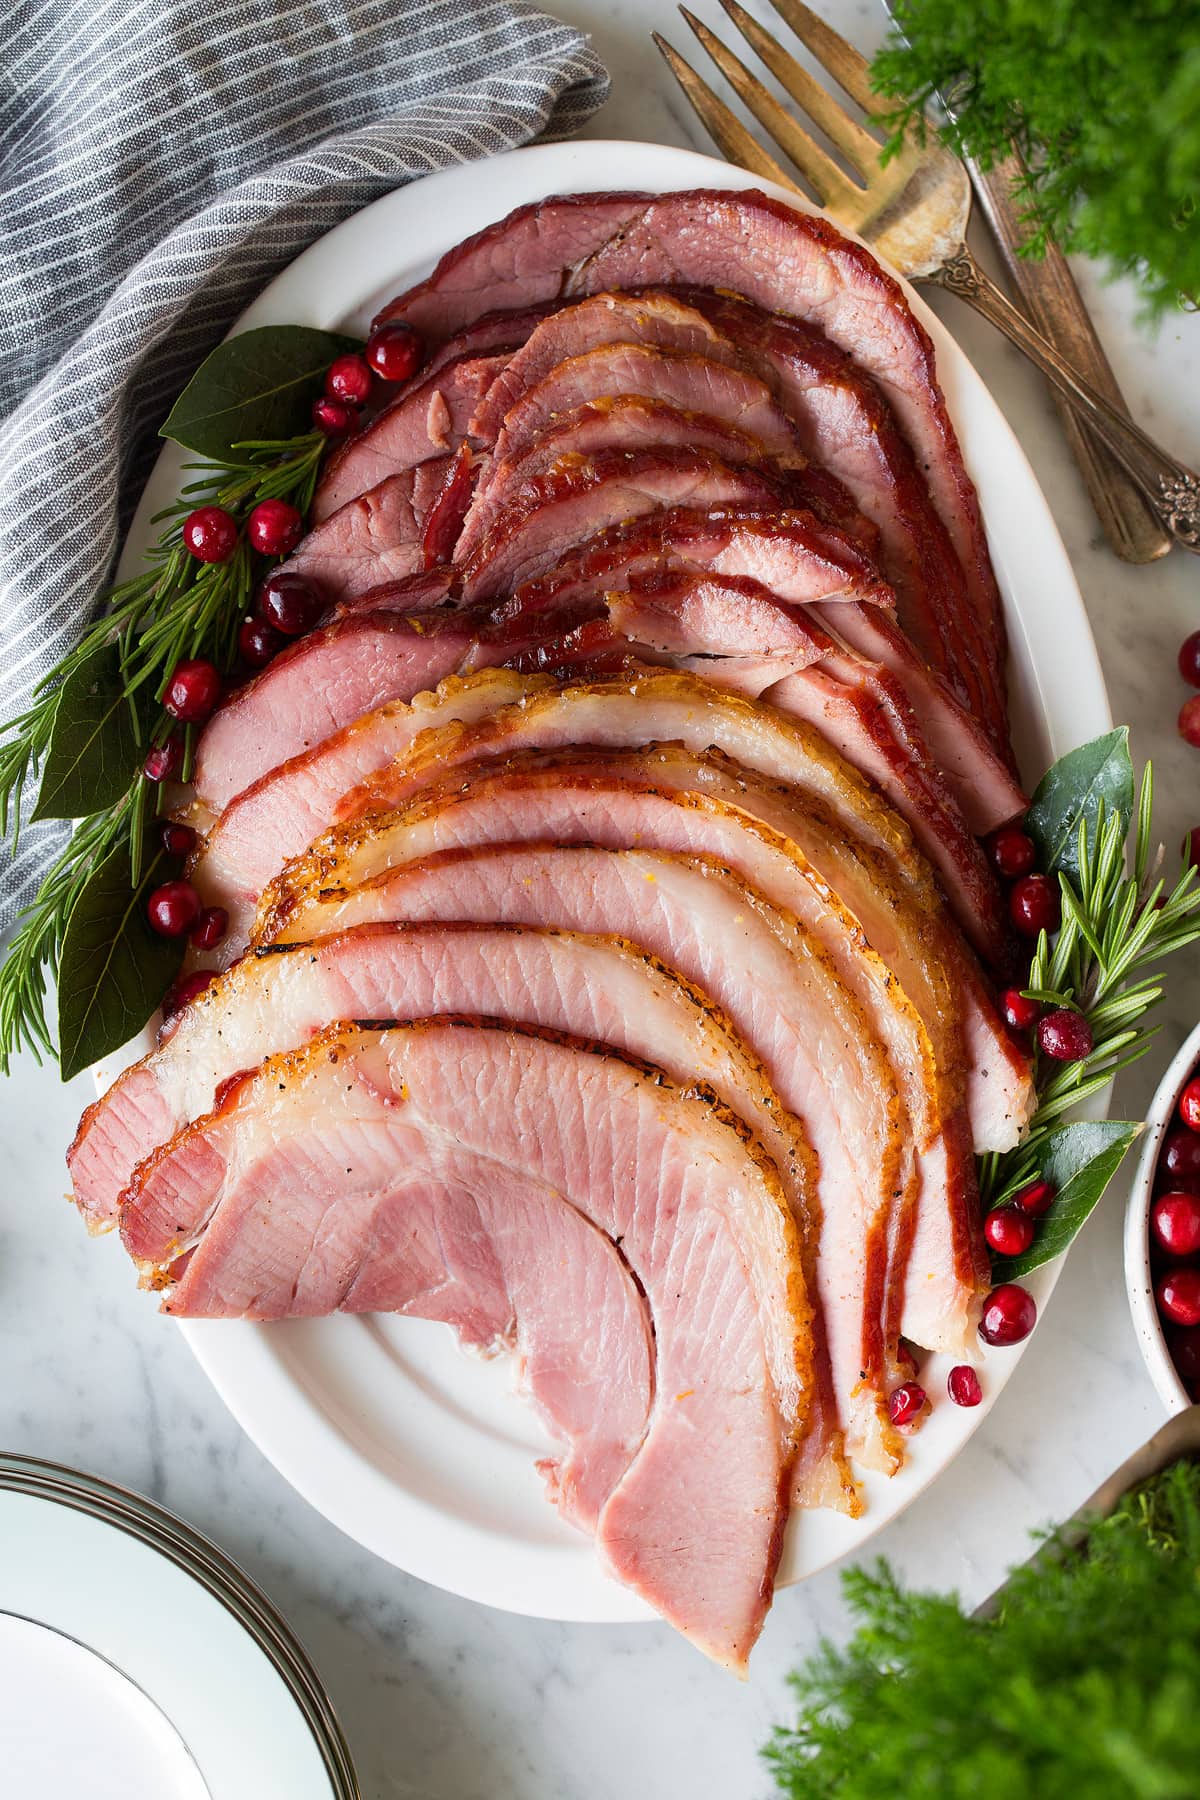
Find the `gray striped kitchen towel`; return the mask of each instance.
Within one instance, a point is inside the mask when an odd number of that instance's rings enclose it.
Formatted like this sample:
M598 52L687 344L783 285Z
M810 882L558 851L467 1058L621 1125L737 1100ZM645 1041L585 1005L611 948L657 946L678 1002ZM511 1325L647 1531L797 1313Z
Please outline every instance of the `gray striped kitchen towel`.
M27 703L34 681L60 659L92 612L115 558L119 531L147 469L155 431L185 380L257 291L307 244L377 196L429 171L579 128L607 96L606 74L582 35L520 0L19 0L6 10L0 56L0 665L0 718L11 719ZM0 865L0 931L27 904L65 829L45 824L24 833L18 857Z

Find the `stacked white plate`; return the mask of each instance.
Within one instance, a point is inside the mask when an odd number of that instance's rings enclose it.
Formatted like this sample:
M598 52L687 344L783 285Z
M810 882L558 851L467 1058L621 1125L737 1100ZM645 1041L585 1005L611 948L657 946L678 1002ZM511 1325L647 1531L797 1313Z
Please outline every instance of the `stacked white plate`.
M0 1788L7 1794L58 1800L362 1800L348 1748L319 1676L289 1627L246 1574L205 1537L144 1497L54 1464L0 1453Z

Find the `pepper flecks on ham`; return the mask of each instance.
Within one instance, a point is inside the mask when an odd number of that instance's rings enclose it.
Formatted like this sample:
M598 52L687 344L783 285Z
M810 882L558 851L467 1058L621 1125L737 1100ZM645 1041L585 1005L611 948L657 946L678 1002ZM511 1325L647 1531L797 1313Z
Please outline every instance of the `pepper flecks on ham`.
M269 1063L221 1109L183 1132L151 1161L121 1224L131 1254L157 1264L195 1248L166 1306L180 1316L276 1318L338 1309L423 1311L426 1292L442 1317L445 1271L429 1263L465 1234L442 1226L443 1207L473 1203L481 1250L493 1250L498 1281L510 1266L494 1238L520 1229L509 1195L559 1198L619 1249L645 1295L654 1333L654 1398L645 1435L599 1509L594 1531L602 1561L710 1656L741 1673L765 1614L782 1540L789 1472L802 1431L810 1379L808 1333L798 1299L799 1247L792 1218L770 1162L724 1108L605 1053L489 1026L432 1022L378 1033L334 1026L304 1050ZM525 1292L535 1305L562 1307L573 1268L534 1230L514 1246L528 1264ZM602 1401L603 1384L592 1369L586 1387ZM585 1411L559 1402L560 1420Z

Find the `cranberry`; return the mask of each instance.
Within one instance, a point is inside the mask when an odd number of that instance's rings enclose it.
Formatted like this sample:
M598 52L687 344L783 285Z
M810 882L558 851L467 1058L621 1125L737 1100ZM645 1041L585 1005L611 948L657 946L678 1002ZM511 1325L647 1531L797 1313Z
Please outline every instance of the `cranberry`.
M344 437L353 431L358 421L357 411L344 402L326 397L321 397L315 403L312 410L312 421L315 428L326 436L332 438Z
M260 669L266 666L283 647L286 641L283 635L264 620L253 618L244 621L239 629L238 646L241 657L250 668Z
M1150 1216L1151 1227L1158 1244L1170 1255L1176 1257L1189 1257L1200 1253L1200 1195L1183 1192L1172 1192L1160 1196L1153 1201Z
M172 820L164 820L160 828L160 838L164 851L170 856L181 857L189 855L196 845L197 833L188 825Z
M261 619L289 638L310 631L324 609L324 599L310 582L301 575L284 570L268 576L258 593L257 610Z
M1012 1204L1033 1218L1041 1217L1047 1212L1057 1196L1057 1189L1051 1182L1039 1180L1030 1184L1015 1195Z
M143 772L146 779L155 783L176 779L182 770L184 759L184 740L181 734L173 733L164 743L150 747L143 764Z
M1179 1115L1185 1125L1194 1132L1200 1132L1200 1078L1193 1077L1183 1089L1178 1102Z
M202 658L182 661L174 668L164 693L162 703L166 711L182 723L200 723L208 718L220 697L222 683L220 673L211 661Z
M1160 1157L1159 1169L1169 1178L1174 1186L1190 1189L1200 1186L1200 1136L1185 1128L1170 1131L1164 1141Z
M1184 702L1178 714L1178 730L1181 737L1191 746L1200 748L1200 695L1194 695Z
M1022 1255L1031 1245L1036 1229L1033 1217L1013 1203L988 1212L984 1224L984 1235L991 1250L999 1256L1014 1257Z
M1043 930L1054 933L1061 923L1061 896L1058 884L1043 874L1031 874L1018 879L1010 892L1009 901L1010 916L1015 927L1023 935L1035 937Z
M186 517L182 529L184 545L196 559L206 563L220 563L228 560L236 546L238 534L237 522L226 510L215 505L208 505L195 510Z
M1018 1285L1007 1283L998 1286L992 1290L985 1304L979 1330L981 1337L991 1346L1010 1346L1022 1341L1032 1331L1037 1315L1035 1302L1026 1290Z
M1041 1007L1039 1002L1026 998L1018 989L1005 989L1001 996L1001 1006L1003 1015L1010 1028L1017 1031L1026 1031L1036 1024L1041 1015Z
M208 988L214 979L211 971L194 971L179 978L168 991L162 1003L163 1022L170 1020Z
M304 530L303 516L296 507L281 499L271 498L261 502L253 508L247 521L247 535L253 549L271 558L288 555L300 540Z
M172 880L155 889L149 897L147 911L149 923L156 932L165 937L177 937L188 933L199 917L201 909L198 895L190 883L183 880Z
M1200 1327L1177 1329L1168 1334L1168 1346L1177 1371L1183 1380L1190 1384L1200 1380Z
M982 1402L982 1390L978 1375L974 1368L966 1364L953 1367L948 1375L947 1388L950 1399L958 1406L967 1407L975 1407Z
M1036 850L1033 840L1017 827L1008 827L995 832L990 840L989 847L993 863L999 874L1009 880L1028 874L1033 870L1036 860Z
M1174 1324L1190 1328L1200 1325L1200 1268L1185 1267L1167 1272L1158 1279L1155 1289L1159 1311Z
M201 910L197 919L190 933L190 941L198 948L205 951L213 949L222 941L228 928L228 915L226 909L219 907L209 907Z
M336 358L328 370L325 381L325 392L328 397L354 407L362 407L370 397L373 385L373 376L371 368L364 357L356 353L348 353Z
M909 1382L893 1390L889 1397L889 1412L892 1423L900 1428L913 1422L927 1405L926 1391L917 1382Z
M1043 1055L1060 1062L1080 1062L1091 1053L1095 1041L1088 1021L1079 1013L1064 1008L1045 1015L1037 1026L1037 1043Z
M372 332L366 347L366 358L371 367L385 380L391 382L403 382L411 378L424 362L424 349L419 335L412 327L400 322L382 325Z
M1184 681L1195 687L1200 688L1200 631L1195 631L1184 640L1178 653L1178 665L1180 674Z

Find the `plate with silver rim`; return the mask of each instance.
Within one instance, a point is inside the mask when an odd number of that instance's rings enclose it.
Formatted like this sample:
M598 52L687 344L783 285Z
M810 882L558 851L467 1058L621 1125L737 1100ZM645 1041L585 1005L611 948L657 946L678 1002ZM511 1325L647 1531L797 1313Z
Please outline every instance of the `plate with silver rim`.
M6 1792L61 1800L246 1800L362 1800L348 1747L316 1670L292 1631L258 1587L216 1545L154 1502L95 1477L28 1457L0 1454L0 1755Z

